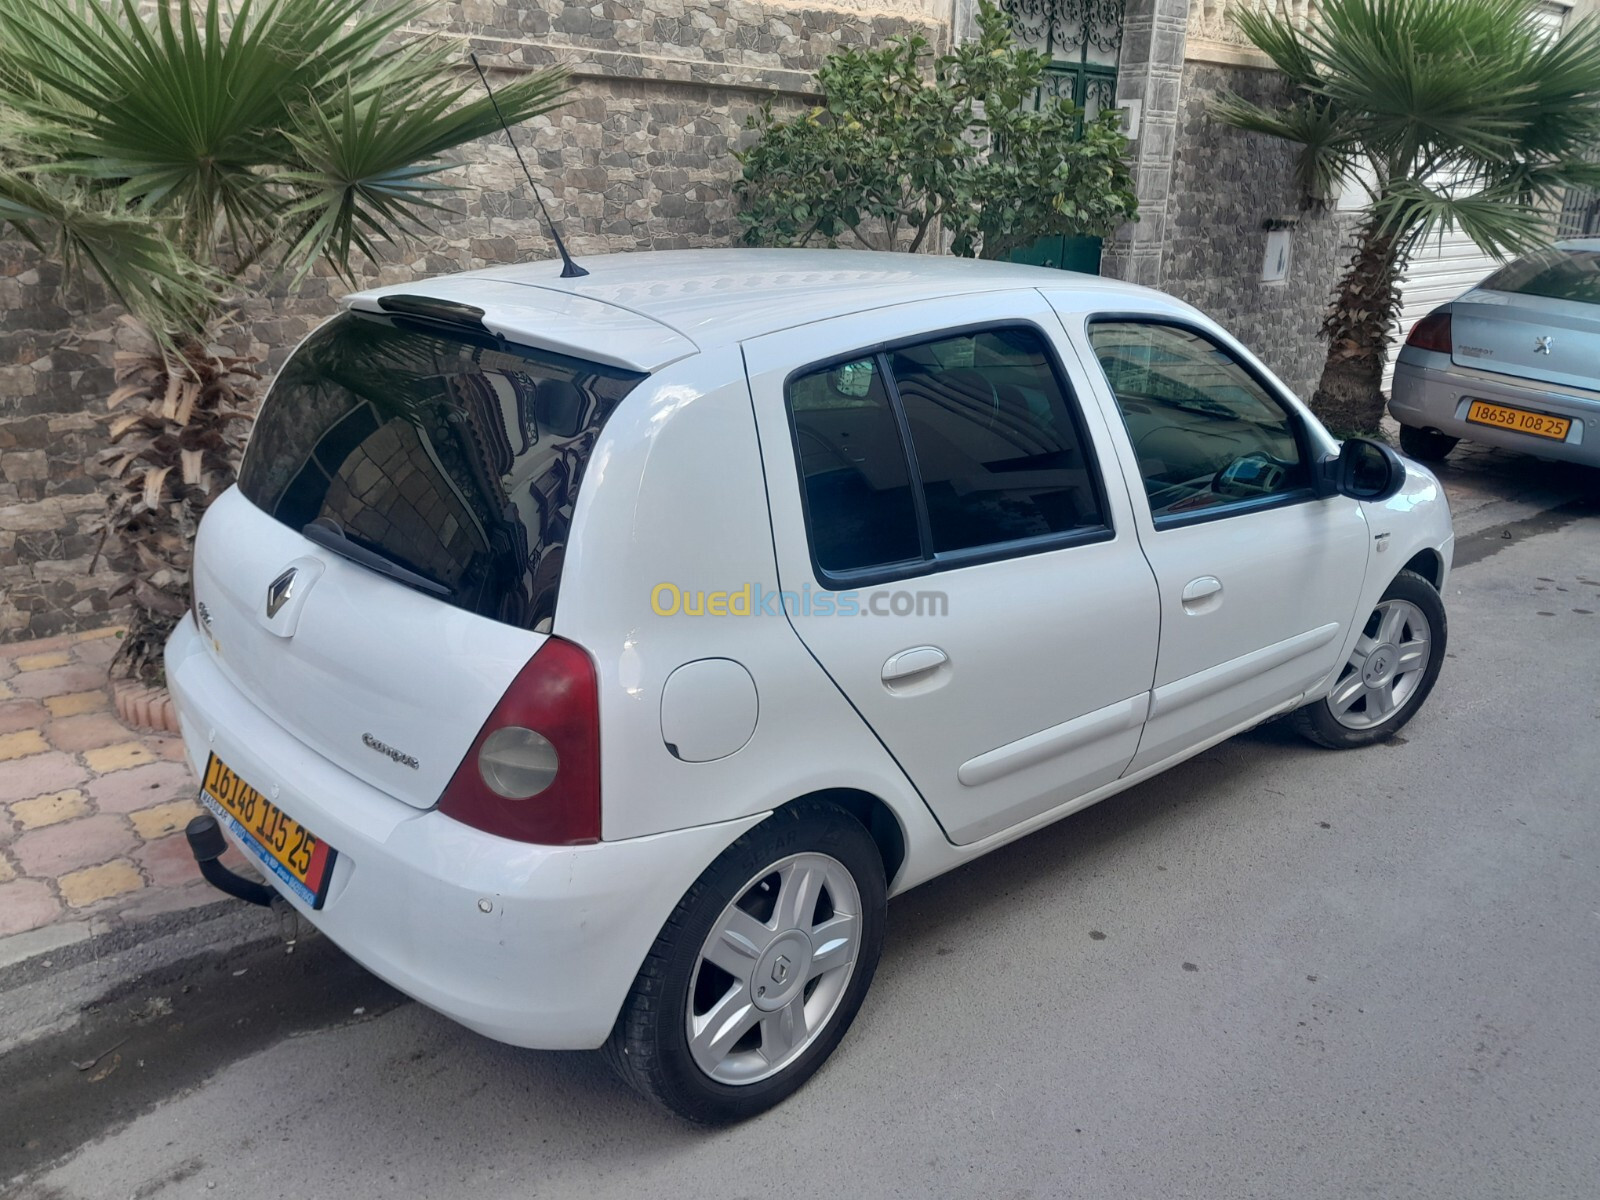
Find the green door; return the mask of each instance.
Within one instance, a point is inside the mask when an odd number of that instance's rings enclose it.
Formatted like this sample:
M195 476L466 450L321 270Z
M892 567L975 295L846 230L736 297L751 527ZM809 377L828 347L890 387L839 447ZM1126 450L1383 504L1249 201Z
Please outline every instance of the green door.
M1031 101L1035 107L1059 98L1072 100L1090 119L1115 102L1117 69L1123 25L1123 0L1001 0L1019 42L1032 49L1048 53L1053 57L1042 87ZM1099 274L1102 242L1100 238L1051 236L1012 252L1011 261L1094 274Z
M1101 259L1102 239L1097 237L1056 235L1043 238L1029 246L1020 247L1012 252L1010 260L1014 262L1055 268L1089 274L1099 274Z

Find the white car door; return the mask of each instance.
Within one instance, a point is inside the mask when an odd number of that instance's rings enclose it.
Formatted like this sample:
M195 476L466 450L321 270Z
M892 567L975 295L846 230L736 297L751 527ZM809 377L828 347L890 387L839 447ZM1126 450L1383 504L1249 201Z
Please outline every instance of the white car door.
M1279 391L1264 370L1213 326L1178 317L1063 313L1063 320L1098 371L1095 384L1129 479L1144 483L1134 500L1139 538L1159 584L1162 632L1148 722L1130 771L1139 771L1291 704L1335 669L1356 612L1369 558L1370 534L1359 502L1341 495L1319 496L1311 487L1313 464L1329 447Z
M898 306L754 339L744 347L763 454L784 607L796 633L904 769L954 842L967 844L1071 801L1119 777L1136 751L1156 661L1158 611L1155 581L1137 543L1132 505L1115 463L1105 473L1096 451L1109 445L1104 412L1077 399L1088 381L1046 302L1032 290Z

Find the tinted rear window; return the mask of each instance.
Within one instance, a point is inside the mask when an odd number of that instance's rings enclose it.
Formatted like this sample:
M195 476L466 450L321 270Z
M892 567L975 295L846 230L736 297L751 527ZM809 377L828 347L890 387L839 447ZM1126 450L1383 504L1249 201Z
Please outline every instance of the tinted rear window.
M418 322L348 312L316 331L279 372L255 425L238 483L246 498L297 532L313 522L338 524L350 542L448 590L447 603L514 625L535 629L553 616L565 545L581 478L605 417L644 376Z
M1489 277L1480 286L1485 289L1600 305L1600 251L1552 248L1515 261Z

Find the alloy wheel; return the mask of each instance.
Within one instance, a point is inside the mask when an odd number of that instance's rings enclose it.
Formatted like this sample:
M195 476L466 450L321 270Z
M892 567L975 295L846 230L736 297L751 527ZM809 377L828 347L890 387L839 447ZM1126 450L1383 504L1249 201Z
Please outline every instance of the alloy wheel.
M717 1082L740 1086L768 1078L795 1061L833 1019L855 970L862 929L862 903L856 882L842 863L822 853L802 853L783 858L749 880L720 914L703 943L690 984L686 1022L690 1053L700 1070Z
M1339 724L1351 730L1366 730L1385 722L1412 701L1423 678L1433 652L1431 627L1424 611L1415 604L1399 598L1381 601L1370 616L1339 679L1327 698L1328 711Z

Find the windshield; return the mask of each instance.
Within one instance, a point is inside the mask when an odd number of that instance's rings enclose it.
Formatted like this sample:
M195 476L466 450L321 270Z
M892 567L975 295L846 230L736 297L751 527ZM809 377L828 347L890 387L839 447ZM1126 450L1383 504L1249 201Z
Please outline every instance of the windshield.
M1600 304L1600 251L1557 247L1536 253L1515 261L1493 274L1479 286L1485 289L1591 304Z
M308 339L278 374L256 422L238 481L242 494L277 520L323 545L380 569L456 606L520 627L547 630L553 617L564 549L582 474L605 418L644 376L406 318L347 313L326 324Z

